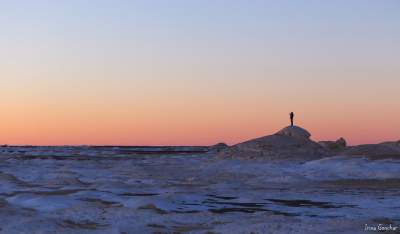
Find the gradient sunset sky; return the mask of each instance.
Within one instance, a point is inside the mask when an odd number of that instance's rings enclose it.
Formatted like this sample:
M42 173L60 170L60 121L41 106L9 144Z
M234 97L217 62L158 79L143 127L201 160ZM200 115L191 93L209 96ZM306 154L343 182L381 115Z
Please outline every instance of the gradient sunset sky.
M126 145L205 145L223 142L231 144L272 133L289 124L289 111L295 111L297 124L309 130L314 140L333 140L344 136L351 144L370 143L400 139L400 1L393 0L281 1L234 0L128 1L75 0L55 1L8 0L0 2L0 107L0 144L65 145L69 144Z

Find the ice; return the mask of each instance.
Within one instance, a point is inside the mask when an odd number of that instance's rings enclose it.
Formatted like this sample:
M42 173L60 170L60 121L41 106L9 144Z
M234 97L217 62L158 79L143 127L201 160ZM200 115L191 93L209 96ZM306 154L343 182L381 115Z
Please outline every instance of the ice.
M20 194L7 198L6 200L11 204L25 208L29 208L34 209L40 211L48 212L57 210L61 209L65 209L77 203L78 202L74 200L64 196L44 196L28 194Z
M97 149L86 147L57 147L21 148L1 150L0 157L0 221L0 226L5 233L29 232L34 233L134 233L138 230L142 233L170 233L179 232L202 233L210 232L221 233L246 233L250 231L262 233L325 233L329 232L362 233L365 223L373 224L384 221L399 225L400 161L392 159L375 160L359 157L336 156L304 162L300 161L279 160L275 161L261 160L216 159L212 154L140 155L121 155L121 148ZM30 229L19 228L18 223L28 225ZM8 151L18 152L9 156Z
M346 156L337 156L308 162L302 165L302 168L298 171L303 174L308 178L318 180L352 179L400 179L400 160L389 159L381 160L370 160L366 158L353 158Z

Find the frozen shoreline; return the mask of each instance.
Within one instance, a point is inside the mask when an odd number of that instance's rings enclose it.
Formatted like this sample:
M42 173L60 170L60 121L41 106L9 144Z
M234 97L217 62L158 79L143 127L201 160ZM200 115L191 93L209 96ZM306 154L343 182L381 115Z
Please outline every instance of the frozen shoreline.
M63 159L41 157L40 151L11 154L3 151L0 154L0 218L0 226L4 233L52 233L150 233L154 232L169 233L177 232L206 233L248 233L252 231L257 233L311 233L341 232L348 233L365 233L365 224L371 226L381 224L400 225L400 202L398 198L400 194L400 160L391 159L375 160L360 157L352 158L341 156L313 160L305 162L284 161L258 161L231 159L216 159L213 154L155 155L125 156L119 154L104 156L104 151L80 148L80 160L75 156L66 156L72 151L69 147L64 151L57 148L58 153ZM50 155L47 150L43 155Z

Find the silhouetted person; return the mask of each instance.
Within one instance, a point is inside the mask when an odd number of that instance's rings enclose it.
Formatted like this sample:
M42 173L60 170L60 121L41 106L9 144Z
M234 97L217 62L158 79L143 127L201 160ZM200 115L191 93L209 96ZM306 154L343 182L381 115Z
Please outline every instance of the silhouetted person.
M295 125L294 124L294 114L292 111L290 114L291 126Z

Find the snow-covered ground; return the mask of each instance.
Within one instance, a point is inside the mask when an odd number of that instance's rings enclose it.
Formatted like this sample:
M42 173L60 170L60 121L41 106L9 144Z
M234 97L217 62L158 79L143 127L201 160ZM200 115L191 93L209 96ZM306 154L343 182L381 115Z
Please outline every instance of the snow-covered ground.
M398 227L393 233L400 232L400 159L373 160L357 157L339 156L304 162L284 161L217 159L211 154L196 154L138 155L124 154L119 148L61 147L26 148L2 147L0 151L0 233L225 233L365 233L366 229Z

